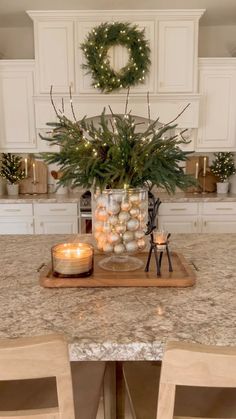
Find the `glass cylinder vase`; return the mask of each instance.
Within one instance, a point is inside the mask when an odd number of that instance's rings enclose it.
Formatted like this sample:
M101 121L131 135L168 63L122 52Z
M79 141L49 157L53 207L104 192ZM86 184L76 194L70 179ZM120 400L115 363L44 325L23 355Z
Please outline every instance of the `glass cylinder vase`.
M141 188L133 189L109 189L95 195L93 201L93 232L96 242L97 249L108 256L100 261L99 265L104 269L114 271L130 271L139 269L143 266L143 262L138 258L133 256L144 249L146 245L145 234L148 215L148 190Z

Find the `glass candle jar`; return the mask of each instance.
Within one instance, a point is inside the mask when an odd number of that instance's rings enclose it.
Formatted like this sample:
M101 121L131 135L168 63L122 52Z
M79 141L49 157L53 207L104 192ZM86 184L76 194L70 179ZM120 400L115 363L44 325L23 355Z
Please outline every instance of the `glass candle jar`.
M93 271L93 263L94 251L93 246L86 243L64 243L62 244L58 244L52 247L52 267L53 275L59 277L67 278L71 278L86 277L91 275Z

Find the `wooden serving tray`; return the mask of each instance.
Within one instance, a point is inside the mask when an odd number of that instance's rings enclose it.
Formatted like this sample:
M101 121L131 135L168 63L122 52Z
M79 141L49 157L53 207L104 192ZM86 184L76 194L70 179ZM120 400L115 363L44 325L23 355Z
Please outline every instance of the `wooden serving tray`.
M52 288L87 287L167 287L184 287L193 286L196 281L196 276L191 267L182 254L171 251L173 269L174 269L173 273L168 271L168 264L166 254L163 255L161 276L157 278L156 273L154 256L152 256L150 267L150 271L146 273L144 270L139 270L127 272L107 271L99 267L98 262L106 256L102 255L95 255L94 266L94 272L90 277L84 278L60 278L53 276L51 266L51 264L46 266L40 275L40 285L47 288ZM138 255L143 261L145 266L147 258L147 253L143 253Z

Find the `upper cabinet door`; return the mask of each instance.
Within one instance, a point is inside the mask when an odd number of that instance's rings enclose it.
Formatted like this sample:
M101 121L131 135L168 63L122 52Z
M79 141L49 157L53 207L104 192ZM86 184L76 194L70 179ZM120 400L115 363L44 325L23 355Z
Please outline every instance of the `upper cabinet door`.
M36 83L37 93L49 93L51 85L52 86L55 93L63 93L68 92L70 85L73 92L74 90L74 25L73 21L53 21L50 20L46 21L36 21L36 47L35 51L36 59Z
M236 120L235 116L236 102L236 59L222 58L209 58L203 59L203 57L200 61L199 88L201 96L200 119L199 124L197 146L197 150L214 151L236 150Z
M157 90L162 93L183 92L195 92L197 61L197 51L196 34L197 28L194 20L160 20L158 26L157 46L158 50L157 80Z
M29 66L19 63L7 61L2 61L0 64L0 149L3 151L28 151L36 149L35 119L34 119L33 88L33 65L29 65Z

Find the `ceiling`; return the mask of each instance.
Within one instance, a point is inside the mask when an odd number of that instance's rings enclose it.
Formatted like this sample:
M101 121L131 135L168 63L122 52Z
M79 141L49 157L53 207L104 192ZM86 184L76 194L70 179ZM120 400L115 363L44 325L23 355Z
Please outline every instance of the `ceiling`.
M28 26L32 24L30 18L26 15L25 10L45 10L84 9L167 9L206 9L206 12L204 16L201 20L201 25L232 25L236 24L236 0L144 0L118 0L114 1L110 0L0 0L0 27Z

